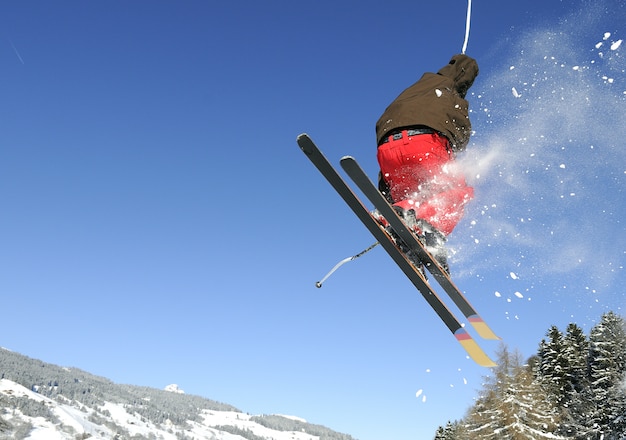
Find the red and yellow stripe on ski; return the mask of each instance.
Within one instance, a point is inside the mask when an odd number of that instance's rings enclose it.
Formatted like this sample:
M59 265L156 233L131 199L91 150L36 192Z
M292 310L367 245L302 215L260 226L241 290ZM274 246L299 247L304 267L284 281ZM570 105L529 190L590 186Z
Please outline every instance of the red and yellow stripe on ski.
M485 352L481 348L466 330L462 328L460 328L453 334L457 340L463 347L472 359L478 364L485 367L495 367L497 364L489 358Z
M470 323L477 332L483 339L500 340L501 338L496 335L480 316L476 315L467 317Z

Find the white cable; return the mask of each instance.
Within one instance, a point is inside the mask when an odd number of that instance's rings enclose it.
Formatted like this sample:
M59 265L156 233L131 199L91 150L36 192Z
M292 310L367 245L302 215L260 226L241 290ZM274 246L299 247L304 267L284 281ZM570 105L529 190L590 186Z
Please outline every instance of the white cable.
M469 38L470 27L471 15L471 0L468 0L468 4L466 22L466 27L464 44L463 45L462 52L464 55L466 51Z

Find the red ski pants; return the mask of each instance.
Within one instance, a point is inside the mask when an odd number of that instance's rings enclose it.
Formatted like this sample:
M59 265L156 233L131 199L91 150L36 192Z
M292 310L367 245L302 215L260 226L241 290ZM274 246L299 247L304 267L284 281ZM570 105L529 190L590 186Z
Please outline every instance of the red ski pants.
M381 170L381 176L388 186L395 205L407 210L414 209L417 218L426 220L445 235L449 235L464 215L464 207L473 197L473 188L468 186L464 176L454 163L454 155L450 148L447 138L438 134L424 134L408 137L404 130L401 139L391 139L378 147L377 159Z

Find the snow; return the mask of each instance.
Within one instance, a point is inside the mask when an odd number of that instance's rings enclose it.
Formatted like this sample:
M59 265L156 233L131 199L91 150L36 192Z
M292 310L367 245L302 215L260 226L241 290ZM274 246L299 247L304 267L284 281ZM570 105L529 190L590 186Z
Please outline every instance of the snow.
M63 433L58 431L54 430L54 426L41 417L31 418L32 430L27 438L29 440L66 440L67 438Z
M152 432L159 431L160 435L162 435L163 440L176 440L176 435L165 431L163 432L151 422L144 422L141 417L136 414L132 414L128 413L122 404L106 402L101 409L104 411L108 411L115 423L125 427L129 432L131 436L136 435L142 435L147 437Z
M588 291L604 292L623 267L624 243L623 227L619 224L626 174L623 167L626 151L620 147L626 135L623 112L626 95L626 59L621 31L607 32L590 23L580 28L581 20L572 20L556 31L554 27L536 28L510 50L515 56L490 76L499 78L496 83L489 81L482 89L479 81L471 92L474 135L466 152L458 158L470 184L480 194L481 205L469 205L464 221L469 234L452 236L449 242L454 267L462 269L458 276L494 279L487 271L496 271L509 276L492 290L509 317L518 317L518 311L508 306L520 299L531 301L529 291L555 283L550 291L557 300L561 294L570 301L572 288L557 282L557 278L572 280L579 277L595 282ZM592 244L589 240L571 240L575 236L594 237ZM599 224L604 234L597 234Z
M69 404L64 404L36 393L10 380L0 379L0 393L10 396L25 397L46 404L59 419L61 423L52 423L41 417L28 417L16 409L11 412L12 417L4 416L9 422L14 418L30 423L33 428L27 439L32 440L74 440L78 435L87 434L90 439L97 440L111 439L114 434L108 428L92 423L88 419L95 411L88 409L83 411ZM271 440L319 440L318 437L302 432L272 430L254 422L251 415L232 411L212 411L206 410L202 413L203 423L188 421L189 429L184 431L185 435L199 439L242 440L240 436L217 430L216 426L233 426L250 431L255 435ZM108 411L111 420L128 431L130 436L156 437L162 440L177 440L183 432L180 428L166 421L164 426L158 426L135 413L129 412L123 404L106 402L97 410L101 412ZM304 419L295 416L281 415L286 418L305 423ZM174 390L178 390L177 386L169 386ZM58 426L64 426L66 430L61 430ZM65 432L74 430L72 434Z
M297 416L280 414L275 414L278 416L282 417L296 421L304 423L308 423L306 419L302 418Z
M48 401L53 402L45 397L29 390L21 385L6 379L0 379L0 392L9 396L26 397L33 400L42 402Z
M184 392L183 390L179 388L177 384L169 384L171 385L167 385L164 389L166 391L180 394L184 394Z
M416 392L416 398L420 399L419 398L421 397L422 404L426 402L426 395L423 394L423 390L421 389Z
M79 433L87 433L91 435L91 438L98 439L102 438L98 432L103 430L101 427L87 420L91 413L82 412L75 408L69 405L65 405L27 389L21 385L6 379L0 379L0 393L10 396L23 397L46 404L59 419L61 424L70 427ZM20 417L27 420L33 425L33 429L28 438L31 440L64 440L68 438L66 433L57 431L57 426L41 417L31 418L20 413Z
M243 429L248 429L258 436L269 438L275 440L318 440L318 437L302 432L290 431L278 432L257 424L250 420L251 416L244 413L224 411L203 411L204 422L203 425L210 426L230 425ZM287 417L294 419L294 417ZM193 432L196 432L194 428Z

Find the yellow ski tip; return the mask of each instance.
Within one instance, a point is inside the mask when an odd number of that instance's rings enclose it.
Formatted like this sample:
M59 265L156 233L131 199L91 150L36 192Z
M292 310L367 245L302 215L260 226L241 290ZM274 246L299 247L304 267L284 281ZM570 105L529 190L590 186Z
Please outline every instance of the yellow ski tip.
M483 320L480 316L476 315L468 318L470 323L476 331L483 339L500 340L501 338L497 336L487 324Z
M473 360L479 365L485 367L494 367L498 365L487 356L487 355L471 336L463 329L459 329L455 334L456 338L466 351Z

